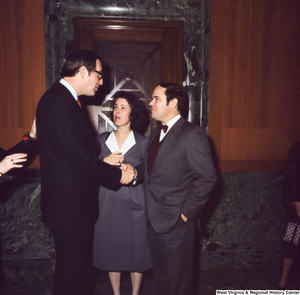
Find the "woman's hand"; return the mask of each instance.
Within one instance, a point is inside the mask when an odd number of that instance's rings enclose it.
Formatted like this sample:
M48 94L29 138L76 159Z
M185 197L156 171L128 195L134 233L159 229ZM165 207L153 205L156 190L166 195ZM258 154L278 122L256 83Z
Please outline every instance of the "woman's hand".
M123 163L125 162L125 156L120 152L115 152L111 154L103 159L103 161L111 165L115 166L119 166Z
M13 154L6 157L0 162L0 172L4 174L13 168L20 168L24 166L20 164L19 163L27 161L26 157L27 155L28 154L20 153L15 153L17 154Z

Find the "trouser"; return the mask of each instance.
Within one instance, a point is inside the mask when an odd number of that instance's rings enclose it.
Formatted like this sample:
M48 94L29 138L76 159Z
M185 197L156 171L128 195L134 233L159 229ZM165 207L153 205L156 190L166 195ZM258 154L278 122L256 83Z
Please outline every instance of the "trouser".
M148 230L151 257L155 282L157 290L157 295L193 295L193 257L194 249L195 227L195 223L191 221L184 223L184 221L180 219L175 229L167 233L156 233L150 222Z
M94 228L94 224L91 223L87 225L82 225L66 228L52 228L51 230L55 241L56 263L54 274L53 295L87 295L91 293L92 279L92 251Z

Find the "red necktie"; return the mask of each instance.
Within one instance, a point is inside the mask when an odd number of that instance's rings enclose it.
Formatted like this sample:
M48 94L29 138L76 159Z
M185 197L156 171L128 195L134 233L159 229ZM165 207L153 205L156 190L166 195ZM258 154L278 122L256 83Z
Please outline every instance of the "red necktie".
M77 99L77 102L81 109L82 109L81 103L79 99Z

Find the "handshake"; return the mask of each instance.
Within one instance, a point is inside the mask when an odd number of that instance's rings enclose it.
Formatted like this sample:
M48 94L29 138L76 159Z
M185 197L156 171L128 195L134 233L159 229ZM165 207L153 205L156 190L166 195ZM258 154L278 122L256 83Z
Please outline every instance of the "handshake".
M122 171L122 177L120 183L123 184L128 184L134 180L135 180L137 176L136 169L134 169L131 165L127 164L122 164L120 168Z
M135 169L129 164L123 164L125 161L125 157L121 152L117 151L112 153L111 154L103 159L103 161L111 165L120 167L120 168L122 171L122 177L120 183L125 185L130 183L131 182L136 179L137 174Z

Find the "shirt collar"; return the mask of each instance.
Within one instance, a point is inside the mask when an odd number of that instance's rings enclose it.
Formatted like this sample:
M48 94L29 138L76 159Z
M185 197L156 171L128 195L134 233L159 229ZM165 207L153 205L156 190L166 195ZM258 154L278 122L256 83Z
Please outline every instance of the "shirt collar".
M162 129L160 133L159 141L163 141L162 140L170 130L175 123L181 118L181 115L179 114L173 118L166 124L164 124L168 126L167 132L166 130L166 134Z
M133 131L131 130L121 149L121 150L119 149L115 135L116 134L112 131L108 137L105 143L111 152L112 153L118 151L119 151L124 155L125 155L128 150L132 148L131 147L135 145L136 143Z
M71 93L77 102L78 96L75 90L66 80L62 79L59 81L59 82L65 86Z
M174 124L181 118L181 115L179 114L173 118L167 123L166 124L168 127L168 132Z

